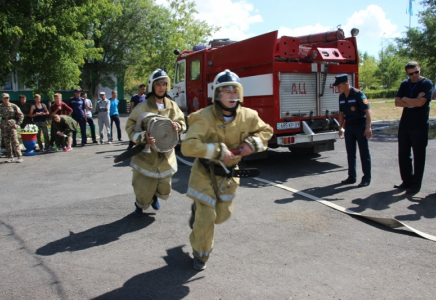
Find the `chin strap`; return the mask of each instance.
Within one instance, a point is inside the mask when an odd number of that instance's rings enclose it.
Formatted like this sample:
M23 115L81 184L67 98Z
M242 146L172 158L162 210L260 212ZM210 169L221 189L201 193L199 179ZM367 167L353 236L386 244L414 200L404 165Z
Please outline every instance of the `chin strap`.
M166 91L165 94L162 96L158 96L155 92L153 88L153 91L149 93L146 95L146 99L150 97L150 96L154 96L157 99L164 99L165 97L169 97L168 96Z
M165 91L164 95L160 96L157 95L153 89L152 95L157 99L164 99L167 94L166 93Z
M235 107L231 108L229 108L225 106L220 102L222 101L217 101L217 102L220 107L220 108L224 110L233 113L229 116L225 115L228 117L233 116L236 114L236 111L239 106L240 102L238 101Z

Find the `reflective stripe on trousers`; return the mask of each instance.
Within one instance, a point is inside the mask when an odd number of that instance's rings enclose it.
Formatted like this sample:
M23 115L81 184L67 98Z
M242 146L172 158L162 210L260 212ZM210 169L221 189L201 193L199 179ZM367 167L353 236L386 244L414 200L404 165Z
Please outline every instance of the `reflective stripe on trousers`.
M200 200L205 202L213 206L217 205L216 204L216 199L213 198L205 194L199 192L189 187L187 193L187 195L189 195ZM234 199L235 195L229 194L223 194L225 195L220 195L221 200L222 200L225 202L231 201Z
M170 169L164 172L153 172L146 170L131 162L130 166L134 169L146 176L148 177L155 178L165 178L173 174L177 171L177 165Z

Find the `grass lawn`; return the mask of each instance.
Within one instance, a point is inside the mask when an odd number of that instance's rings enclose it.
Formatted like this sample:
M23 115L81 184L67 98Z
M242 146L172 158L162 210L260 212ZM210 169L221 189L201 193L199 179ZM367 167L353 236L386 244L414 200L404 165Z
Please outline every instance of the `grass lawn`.
M401 118L402 110L404 109L395 107L394 103L394 99L371 99L370 101L372 119L373 121L382 120L398 120ZM432 101L430 104L430 118L436 118L436 101ZM430 121L429 138L436 138L436 124L432 124ZM383 130L383 132L394 134L397 134L398 130L398 124L396 124L387 129Z
M383 120L396 120L401 118L402 110L404 109L395 107L394 103L394 99L372 99L368 102L370 102L372 117L372 121ZM436 117L436 101L430 102L430 118Z

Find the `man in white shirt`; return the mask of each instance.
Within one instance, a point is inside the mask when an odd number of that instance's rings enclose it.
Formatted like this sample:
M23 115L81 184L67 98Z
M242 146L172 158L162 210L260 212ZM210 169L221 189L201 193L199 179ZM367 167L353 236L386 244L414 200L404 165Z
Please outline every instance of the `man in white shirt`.
M96 107L97 105L96 111L98 115L98 119L100 135L100 144L103 144L104 128L105 127L106 127L108 140L108 144L111 144L111 138L110 119L109 115L110 107L110 101L106 99L106 97L105 92L100 92L100 95L99 93L101 99L97 102Z

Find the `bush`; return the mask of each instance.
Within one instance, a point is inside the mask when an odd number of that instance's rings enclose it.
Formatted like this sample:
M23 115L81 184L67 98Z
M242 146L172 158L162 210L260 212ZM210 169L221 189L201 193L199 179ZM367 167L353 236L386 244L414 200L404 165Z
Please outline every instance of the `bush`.
M376 90L363 90L363 92L367 97L369 99L388 98L395 98L396 94L398 90L396 89L380 89Z

